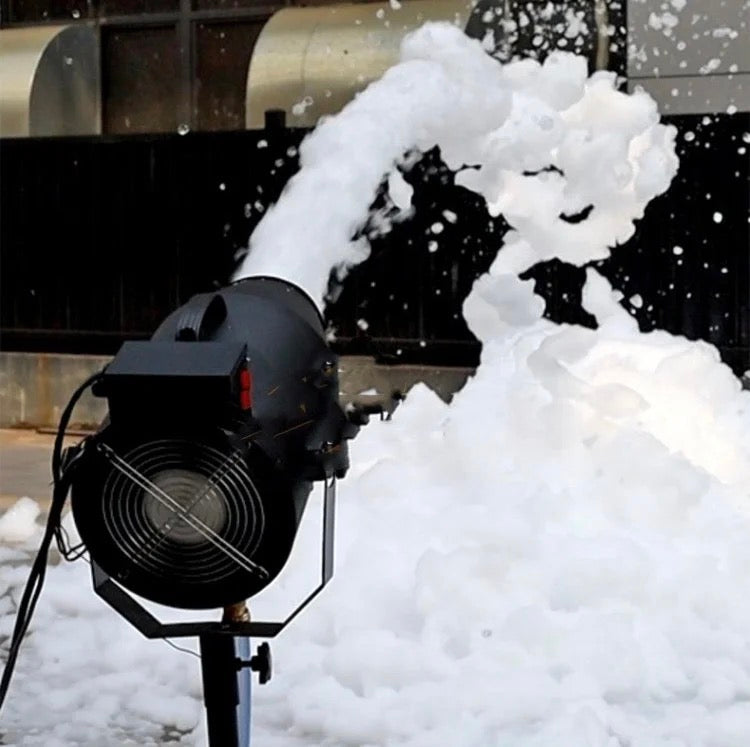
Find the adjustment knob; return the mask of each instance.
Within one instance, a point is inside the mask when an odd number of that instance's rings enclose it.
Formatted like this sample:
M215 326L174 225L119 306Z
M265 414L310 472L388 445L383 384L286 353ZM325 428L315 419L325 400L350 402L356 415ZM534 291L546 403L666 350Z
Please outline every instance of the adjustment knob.
M265 684L272 678L272 659L269 643L261 643L258 648L256 655L251 658L250 663L251 670L259 673L259 680L260 684Z

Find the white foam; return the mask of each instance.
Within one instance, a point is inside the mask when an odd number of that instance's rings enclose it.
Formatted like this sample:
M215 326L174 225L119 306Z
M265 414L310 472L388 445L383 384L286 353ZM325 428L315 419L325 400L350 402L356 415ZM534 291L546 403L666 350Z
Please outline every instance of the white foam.
M335 116L326 120L304 141L300 150L301 169L257 227L250 241L250 251L237 275L271 274L297 283L323 304L331 267L343 278L347 267L362 261L370 251L365 240L352 241L384 176L389 176L389 185L400 185L394 169L407 152L439 145L444 159L450 167L481 166L459 172L456 182L483 194L493 215L502 212L514 229L505 242L516 247L514 258L522 248L525 267L553 256L578 264L608 256L610 245L627 240L648 201L666 189L676 171L675 128L660 125L654 101L643 91L628 96L617 91L615 74L600 72L588 79L585 60L568 53L553 52L542 65L530 59L503 66L486 54L480 43L465 36L451 24L428 24L404 39L400 62ZM561 217L592 207L588 220L572 224ZM556 166L563 174L546 171L532 178L523 173Z
M254 743L274 747L320 744L485 747L489 745L724 745L750 744L750 597L744 592L750 566L750 401L713 347L658 331L643 335L606 280L589 269L582 301L600 325L595 330L551 323L543 318L544 303L517 274L542 257L557 255L576 263L606 254L608 245L628 236L649 198L666 188L676 167L672 131L657 124L655 108L644 93L625 98L604 74L587 81L581 61L555 54L542 66L524 61L502 68L450 28L431 26L406 40L403 62L310 137L302 147L302 170L253 236L251 258L243 271L280 273L322 298L329 267L359 261L367 248L349 243L379 183L411 146L441 143L448 161L484 164L472 186L511 216L514 229L488 274L478 280L463 307L466 320L483 345L481 366L449 406L421 384L412 390L391 421L370 423L352 444L352 470L342 485L337 521L337 572L329 588L273 643L276 671L271 684L254 690ZM160 744L177 729L177 744L201 744L198 663L134 632L92 594L85 565L53 567L4 712L6 737L26 745ZM274 585L288 609L300 601L298 580L317 558L317 539L303 532L290 572ZM27 568L0 565L0 600L17 595ZM558 214L595 204L590 217L566 229ZM519 174L552 163L565 172L530 178ZM0 608L0 632L7 633L13 618L12 604Z
M604 279L590 271L584 295L587 309L599 316L597 331L544 321L528 284L516 288L517 308L526 289L527 316L508 319L504 292L488 298L481 281L465 304L468 316L497 298L499 325L482 327L483 357L479 370L449 407L422 385L411 391L391 422L368 426L353 445L354 475L345 483L338 522L339 570L330 592L275 646L285 668L274 689L259 691L256 712L259 739L285 731L304 744L328 740L335 744L420 745L443 744L611 744L614 737L629 744L740 744L750 737L746 699L750 681L750 656L744 646L750 603L741 590L750 560L750 399L710 346L663 333L641 334Z
M39 503L28 497L20 497L0 518L0 541L12 543L23 542L35 535L38 529L36 520L40 513Z

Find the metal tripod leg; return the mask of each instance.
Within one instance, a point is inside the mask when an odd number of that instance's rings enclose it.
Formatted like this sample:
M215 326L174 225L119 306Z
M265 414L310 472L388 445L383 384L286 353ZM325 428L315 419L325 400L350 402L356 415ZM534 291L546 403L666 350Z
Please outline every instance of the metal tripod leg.
M238 747L239 741L237 718L237 707L239 700L237 677L237 660L233 636L226 635L206 634L200 636L200 643L204 699L207 716L208 747Z

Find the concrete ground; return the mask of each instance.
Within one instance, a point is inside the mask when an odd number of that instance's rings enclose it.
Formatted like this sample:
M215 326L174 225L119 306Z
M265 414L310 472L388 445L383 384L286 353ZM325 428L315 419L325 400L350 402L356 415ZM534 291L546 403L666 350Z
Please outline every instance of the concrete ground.
M27 496L37 501L44 507L49 503L51 492L51 458L55 435L24 429L2 429L0 433L0 513L4 512L20 497ZM75 442L76 438L68 438L66 444Z

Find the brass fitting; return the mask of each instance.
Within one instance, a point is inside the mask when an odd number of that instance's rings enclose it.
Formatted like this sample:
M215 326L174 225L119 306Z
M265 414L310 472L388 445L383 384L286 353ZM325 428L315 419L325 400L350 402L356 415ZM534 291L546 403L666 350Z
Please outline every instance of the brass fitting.
M250 622L250 612L245 600L237 603L231 604L225 607L223 613L222 622L227 623L243 623Z

